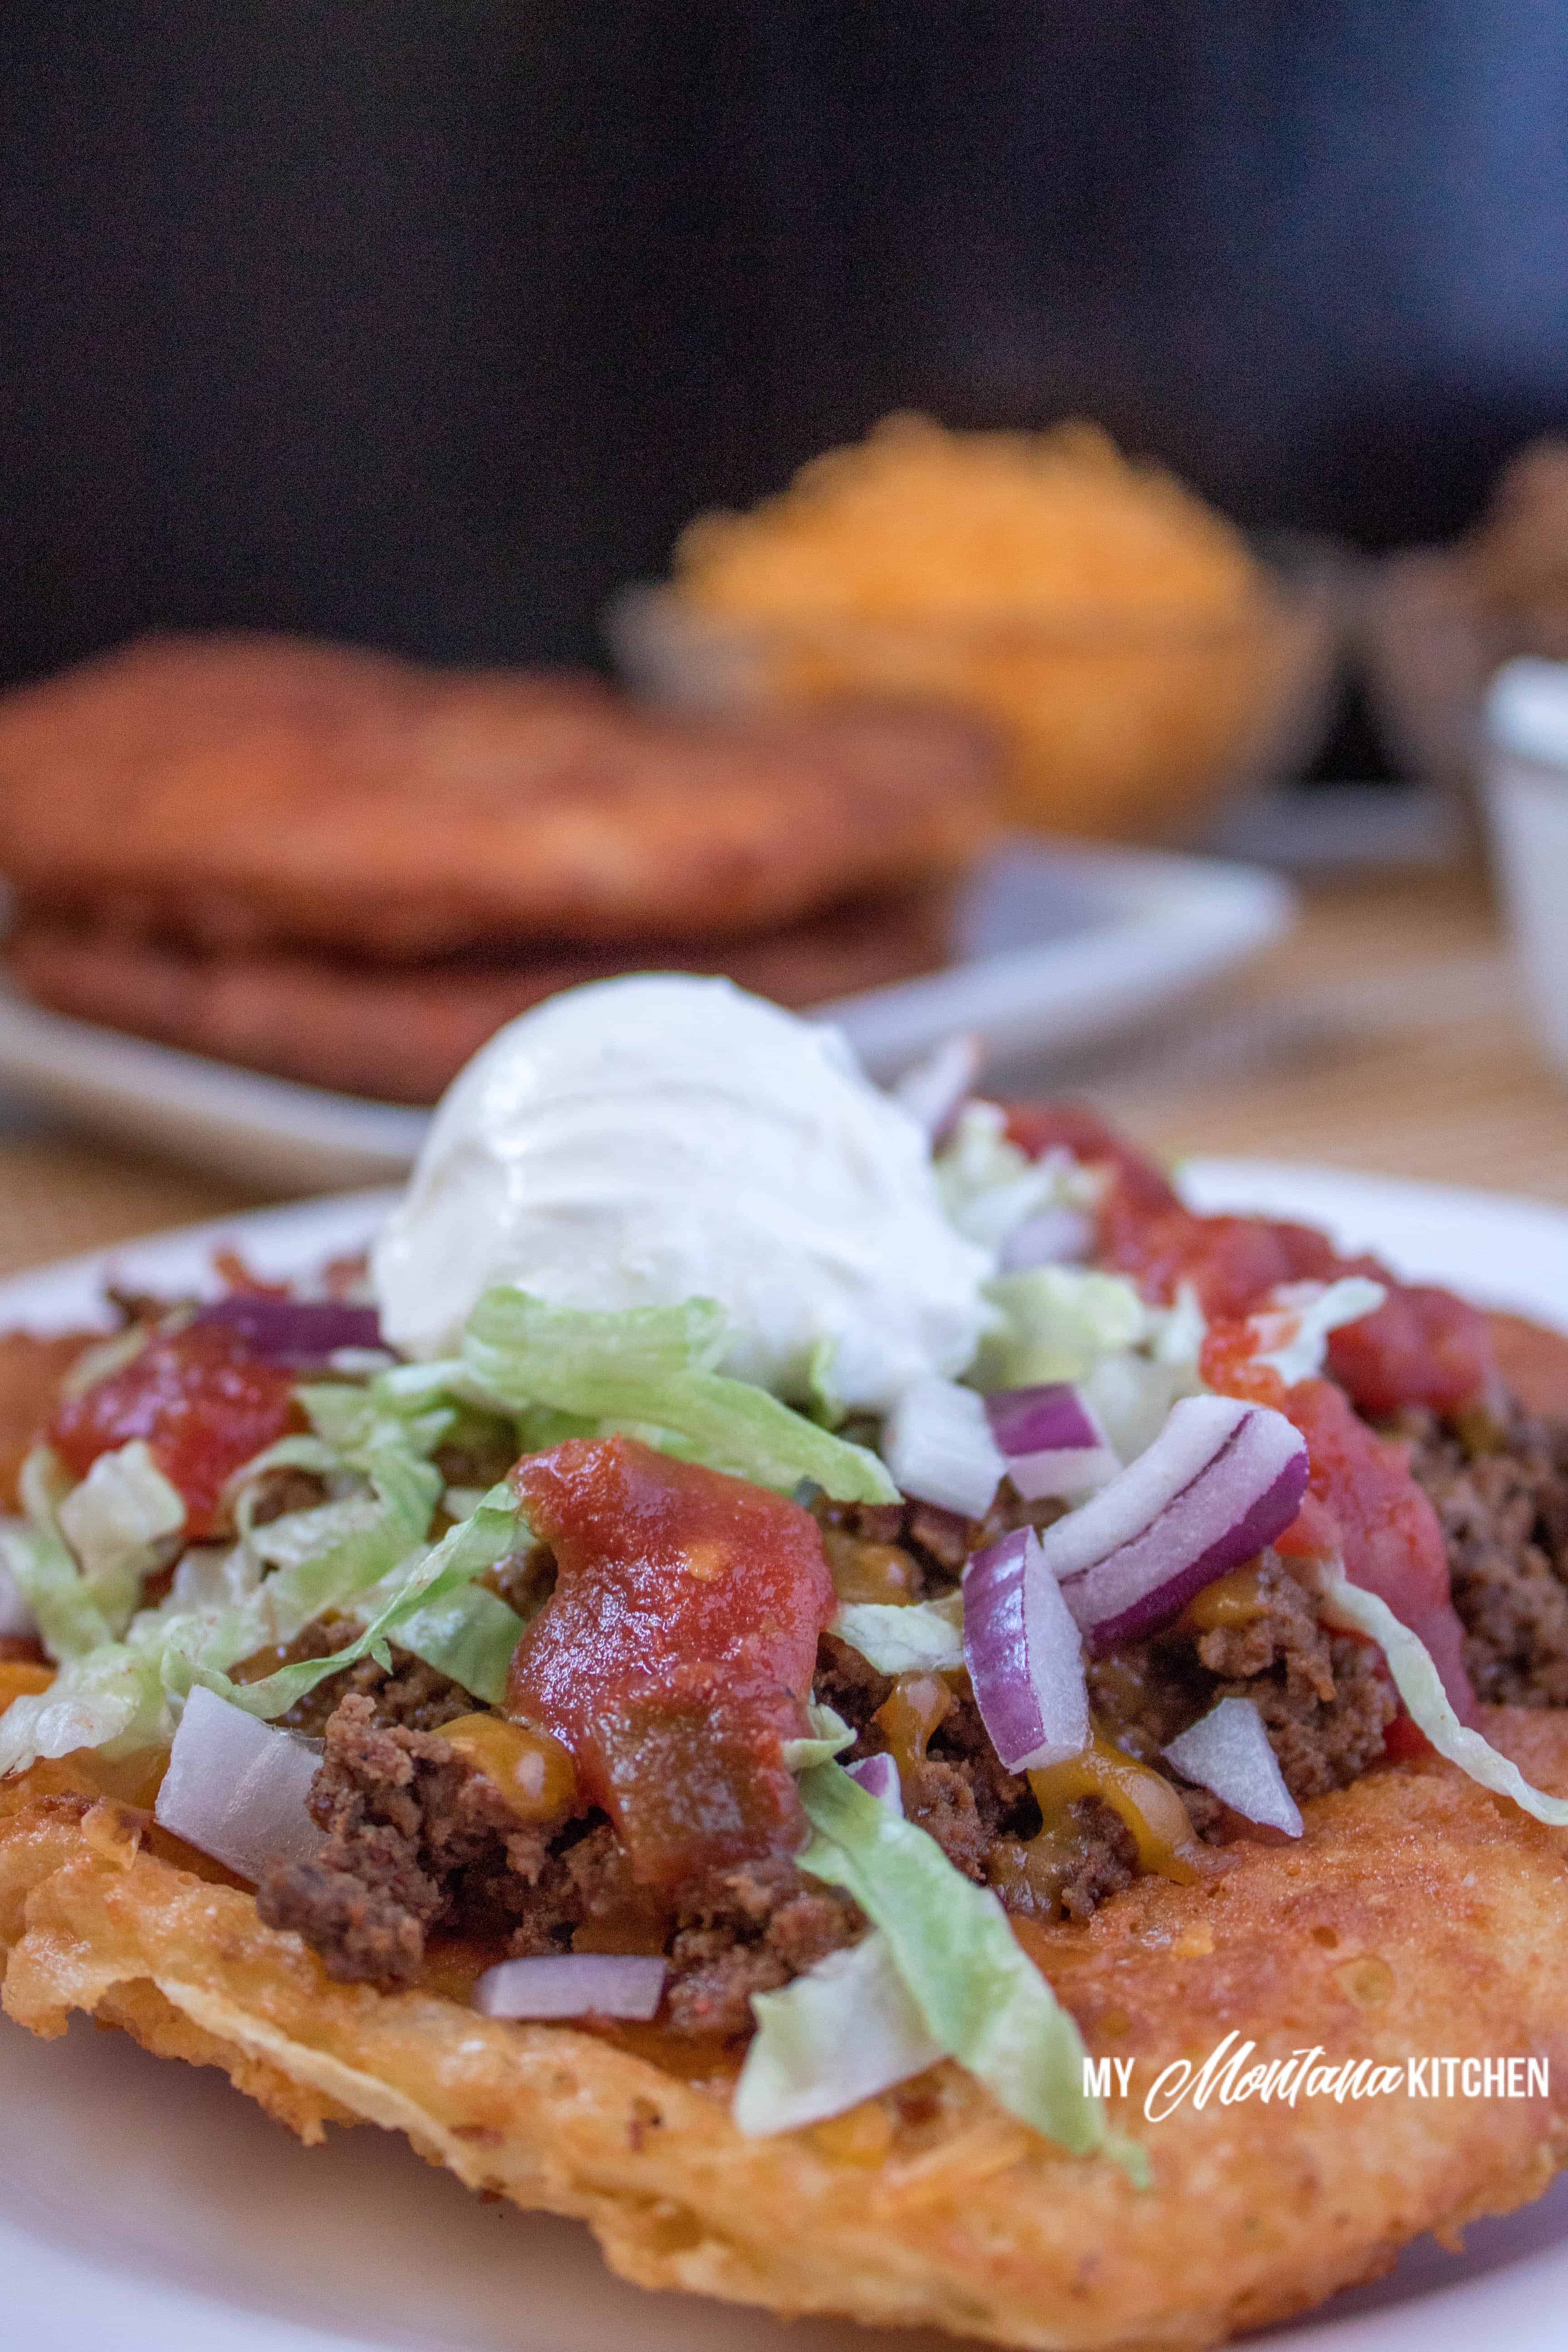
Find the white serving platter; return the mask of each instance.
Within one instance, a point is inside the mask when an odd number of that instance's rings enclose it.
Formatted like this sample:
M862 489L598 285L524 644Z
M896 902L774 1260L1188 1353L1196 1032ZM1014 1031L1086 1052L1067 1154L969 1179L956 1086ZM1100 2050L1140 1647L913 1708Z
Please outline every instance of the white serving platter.
M0 2346L42 2352L939 2352L953 2339L924 2331L881 2335L835 2320L782 2324L756 2312L678 2295L648 2295L607 2273L584 2227L481 2203L395 2137L363 2126L306 2151L213 2073L155 2058L78 2020L63 2041L46 2044L0 2018ZM1324 1224L1345 1247L1374 1247L1404 1275L1447 1280L1483 1302L1521 1308L1568 1331L1568 1212L1500 1196L1246 1160L1194 1160L1182 1176L1194 1206L1289 1213ZM1268 2335L1289 2352L1468 2352L1506 2342L1511 2352L1560 2352L1568 2306L1568 2176L1531 2208L1472 2227L1458 2255L1417 2240L1385 2279L1337 2298L1316 2315ZM395 1195L384 1191L260 1212L77 1259L0 1284L0 1327L67 1328L90 1311L108 1276L177 1291L211 1279L212 1249L235 1244L265 1274L300 1272L368 1240Z
M1018 842L988 861L964 891L957 921L959 959L940 973L845 998L820 1009L845 1028L876 1077L889 1078L954 1030L978 1031L993 1058L1066 1051L1138 1023L1279 935L1290 920L1289 890L1268 873L1220 861L1118 850ZM396 1177L413 1161L427 1114L269 1077L42 1009L0 989L0 1085L93 1132L213 1169L262 1191L313 1192Z

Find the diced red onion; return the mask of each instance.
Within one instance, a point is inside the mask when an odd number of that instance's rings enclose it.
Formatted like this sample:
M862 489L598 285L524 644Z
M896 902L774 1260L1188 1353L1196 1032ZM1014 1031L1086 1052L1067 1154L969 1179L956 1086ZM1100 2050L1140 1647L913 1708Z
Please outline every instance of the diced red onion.
M1043 1559L1039 1536L1030 1528L1012 1532L970 1559L963 1574L963 1645L977 1706L1002 1762L1009 1771L1043 1768L1080 1753L1089 1744L1090 1729L1081 1639L1058 1584Z
M967 1519L982 1517L989 1507L1006 1465L989 1426L984 1401L975 1391L933 1377L912 1384L899 1399L883 1429L882 1459L903 1494L963 1513Z
M312 1858L324 1838L307 1811L307 1799L321 1759L318 1745L263 1721L197 1685L188 1695L153 1811L159 1824L253 1884L274 1856L296 1863Z
M926 1132L934 1148L943 1139L979 1076L983 1059L981 1042L973 1033L962 1033L950 1038L900 1076L890 1090L894 1098Z
M338 1301L305 1301L270 1294L237 1292L201 1307L193 1319L197 1326L217 1326L230 1330L256 1354L284 1364L323 1364L340 1349L377 1349L383 1347L378 1314L374 1307L351 1306Z
M847 1773L862 1789L900 1817L904 1811L900 1780L897 1765L892 1756L883 1751L847 1766Z
M1205 1585L1256 1556L1297 1514L1307 1483L1306 1444L1289 1419L1268 1408L1206 1395L1178 1401L1152 1445L1087 1503L1044 1531L1041 1549L1092 1652L1100 1653L1165 1622Z
M1095 1232L1092 1221L1079 1211L1063 1205L1045 1209L1021 1222L1000 1244L998 1270L1004 1273L1022 1272L1042 1265L1082 1262L1091 1254Z
M1210 1712L1161 1751L1184 1779L1205 1788L1245 1818L1299 1837L1304 1829L1300 1813L1290 1794L1258 1709L1245 1696L1229 1696L1221 1700Z
M1016 1490L1025 1499L1073 1498L1101 1487L1119 1474L1121 1466L1099 1421L1073 1384L1057 1383L994 1391L984 1399L987 1420Z
M564 1953L509 1960L487 1970L474 1985L473 2006L490 2017L509 2019L566 2019L593 2015L646 2021L656 2015L662 1995L668 1963L659 1956Z

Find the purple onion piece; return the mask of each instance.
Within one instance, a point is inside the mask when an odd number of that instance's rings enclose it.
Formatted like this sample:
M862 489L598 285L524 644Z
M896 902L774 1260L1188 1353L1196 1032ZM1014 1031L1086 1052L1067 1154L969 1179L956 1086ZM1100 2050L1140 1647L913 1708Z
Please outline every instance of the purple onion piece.
M562 2020L594 2015L646 2021L654 2017L662 1996L668 1964L660 1956L567 1953L509 1960L490 1969L476 1981L472 2006L489 2016L507 2019Z
M1081 1212L1062 1205L1044 1209L1019 1224L1002 1242L999 1252L999 1272L1007 1273L1025 1271L1042 1265L1080 1263L1091 1254L1094 1239L1094 1223Z
M257 1355L279 1363L304 1365L323 1364L340 1349L371 1349L384 1346L376 1309L333 1301L303 1301L267 1293L235 1292L200 1307L193 1319L195 1325L226 1328Z
M992 1392L984 1401L987 1418L1016 1488L1025 1499L1071 1498L1092 1492L1118 1475L1121 1465L1100 1425L1073 1384L1056 1383Z
M1090 1727L1080 1637L1060 1589L1043 1559L1039 1537L1030 1528L1015 1531L970 1559L963 1574L964 1654L980 1713L1002 1762L1009 1771L1043 1768L1080 1753L1089 1743Z
M900 1780L897 1765L892 1756L884 1752L876 1754L847 1767L848 1774L864 1790L890 1811L901 1816L904 1811Z
M1302 1834L1302 1818L1284 1780L1280 1766L1258 1708L1246 1697L1229 1696L1221 1700L1210 1712L1161 1751L1184 1779L1205 1788L1245 1818L1296 1837Z
M1089 1503L1046 1531L1041 1549L1092 1654L1099 1654L1169 1620L1204 1586L1252 1559L1296 1517L1306 1487L1309 1460L1303 1440L1286 1417L1268 1408L1212 1396L1180 1401L1152 1446Z

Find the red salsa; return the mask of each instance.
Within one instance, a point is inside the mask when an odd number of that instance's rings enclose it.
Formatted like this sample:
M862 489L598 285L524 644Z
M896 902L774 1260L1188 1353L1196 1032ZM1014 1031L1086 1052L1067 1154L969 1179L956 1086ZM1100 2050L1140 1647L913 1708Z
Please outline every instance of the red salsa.
M524 1634L511 1663L506 1713L549 1730L572 1750L584 1795L607 1811L643 1883L670 1890L713 1869L799 1849L807 1828L782 1745L803 1732L819 1633L837 1606L816 1521L781 1496L622 1438L571 1441L519 1465L513 1480L535 1531L554 1551L559 1577L552 1596Z
M1108 1172L1100 1214L1100 1261L1129 1275L1150 1300L1169 1304L1183 1281L1193 1285L1209 1324L1201 1354L1201 1373L1210 1389L1272 1406L1289 1415L1308 1442L1310 1483L1301 1515L1278 1539L1278 1549L1320 1557L1337 1551L1352 1583L1379 1596L1428 1649L1460 1719L1473 1722L1476 1711L1440 1525L1398 1444L1381 1439L1354 1408L1376 1416L1415 1402L1449 1410L1484 1393L1495 1376L1489 1331L1483 1315L1444 1290L1400 1285L1374 1257L1341 1258L1324 1235L1300 1224L1238 1216L1200 1216L1184 1209L1163 1178L1087 1111L1024 1105L1009 1111L1009 1134L1035 1155L1059 1144ZM1288 1388L1277 1371L1254 1360L1258 1342L1245 1323L1282 1283L1332 1280L1352 1273L1371 1276L1389 1291L1382 1307L1331 1336L1327 1363L1333 1379L1307 1379Z
M1033 1157L1059 1145L1108 1172L1099 1216L1099 1263L1129 1275L1148 1300L1168 1305L1183 1282L1190 1283L1209 1319L1240 1318L1261 1305L1278 1284L1364 1274L1384 1284L1389 1295L1379 1308L1330 1337L1327 1369L1365 1412L1384 1416L1408 1403L1450 1411L1485 1395L1497 1380L1491 1336L1484 1315L1444 1289L1400 1284L1373 1256L1342 1258L1321 1233L1292 1223L1232 1215L1202 1216L1184 1208L1163 1176L1088 1111L1074 1107L1021 1105L1009 1108L1008 1134Z
M97 1457L137 1439L144 1440L154 1463L186 1501L185 1534L199 1541L222 1527L221 1494L234 1473L290 1427L297 1371L254 1357L234 1333L218 1326L196 1325L150 1339L132 1360L82 1393L61 1402L47 1432L47 1441L76 1477L85 1476Z

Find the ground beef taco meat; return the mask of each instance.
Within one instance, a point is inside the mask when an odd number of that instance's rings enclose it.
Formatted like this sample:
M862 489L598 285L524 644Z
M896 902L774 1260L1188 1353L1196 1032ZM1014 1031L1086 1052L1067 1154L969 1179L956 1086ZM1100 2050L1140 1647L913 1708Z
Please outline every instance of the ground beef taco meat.
M854 1900L799 1870L806 1827L782 1747L804 1729L806 1698L835 1710L852 1735L842 1761L892 1756L905 1811L963 1874L1022 1918L1084 1921L1150 1864L1152 1847L1112 1786L1068 1794L1002 1766L963 1671L885 1675L830 1628L840 1604L913 1605L953 1593L972 1552L1013 1528L1051 1526L1067 1506L1025 1500L1005 1478L983 1522L921 1502L799 1505L623 1438L569 1442L515 1466L535 1544L489 1578L527 1617L500 1716L565 1743L576 1780L554 1818L521 1822L463 1737L471 1697L417 1660L395 1653L390 1672L365 1659L323 1682L290 1721L324 1740L311 1805L326 1840L313 1861L270 1868L258 1894L264 1919L299 1930L335 1977L415 1982L442 1936L477 1939L498 1957L574 1951L660 1951L668 1962L663 2022L677 2034L736 2042L752 2030L752 2001L867 1932ZM1321 1620L1315 1543L1322 1537L1427 1640L1456 1700L1568 1705L1568 1428L1499 1401L1472 1316L1440 1294L1392 1285L1389 1313L1331 1353L1331 1376L1285 1384L1237 1357L1237 1386L1205 1355L1210 1386L1285 1410L1307 1437L1313 1469L1303 1517L1251 1562L1202 1589L1170 1622L1087 1664L1097 1756L1129 1760L1178 1796L1191 1841L1220 1847L1254 1834L1250 1824L1164 1764L1165 1748L1226 1697L1251 1702L1298 1804L1345 1787L1384 1761L1400 1706L1380 1649ZM1015 1122L1031 1146L1066 1142L1106 1169L1100 1245L1154 1297L1197 1279L1222 1338L1274 1279L1385 1272L1370 1261L1344 1261L1308 1229L1189 1215L1159 1177L1091 1124ZM330 1622L300 1637L298 1654L327 1655L341 1636Z

